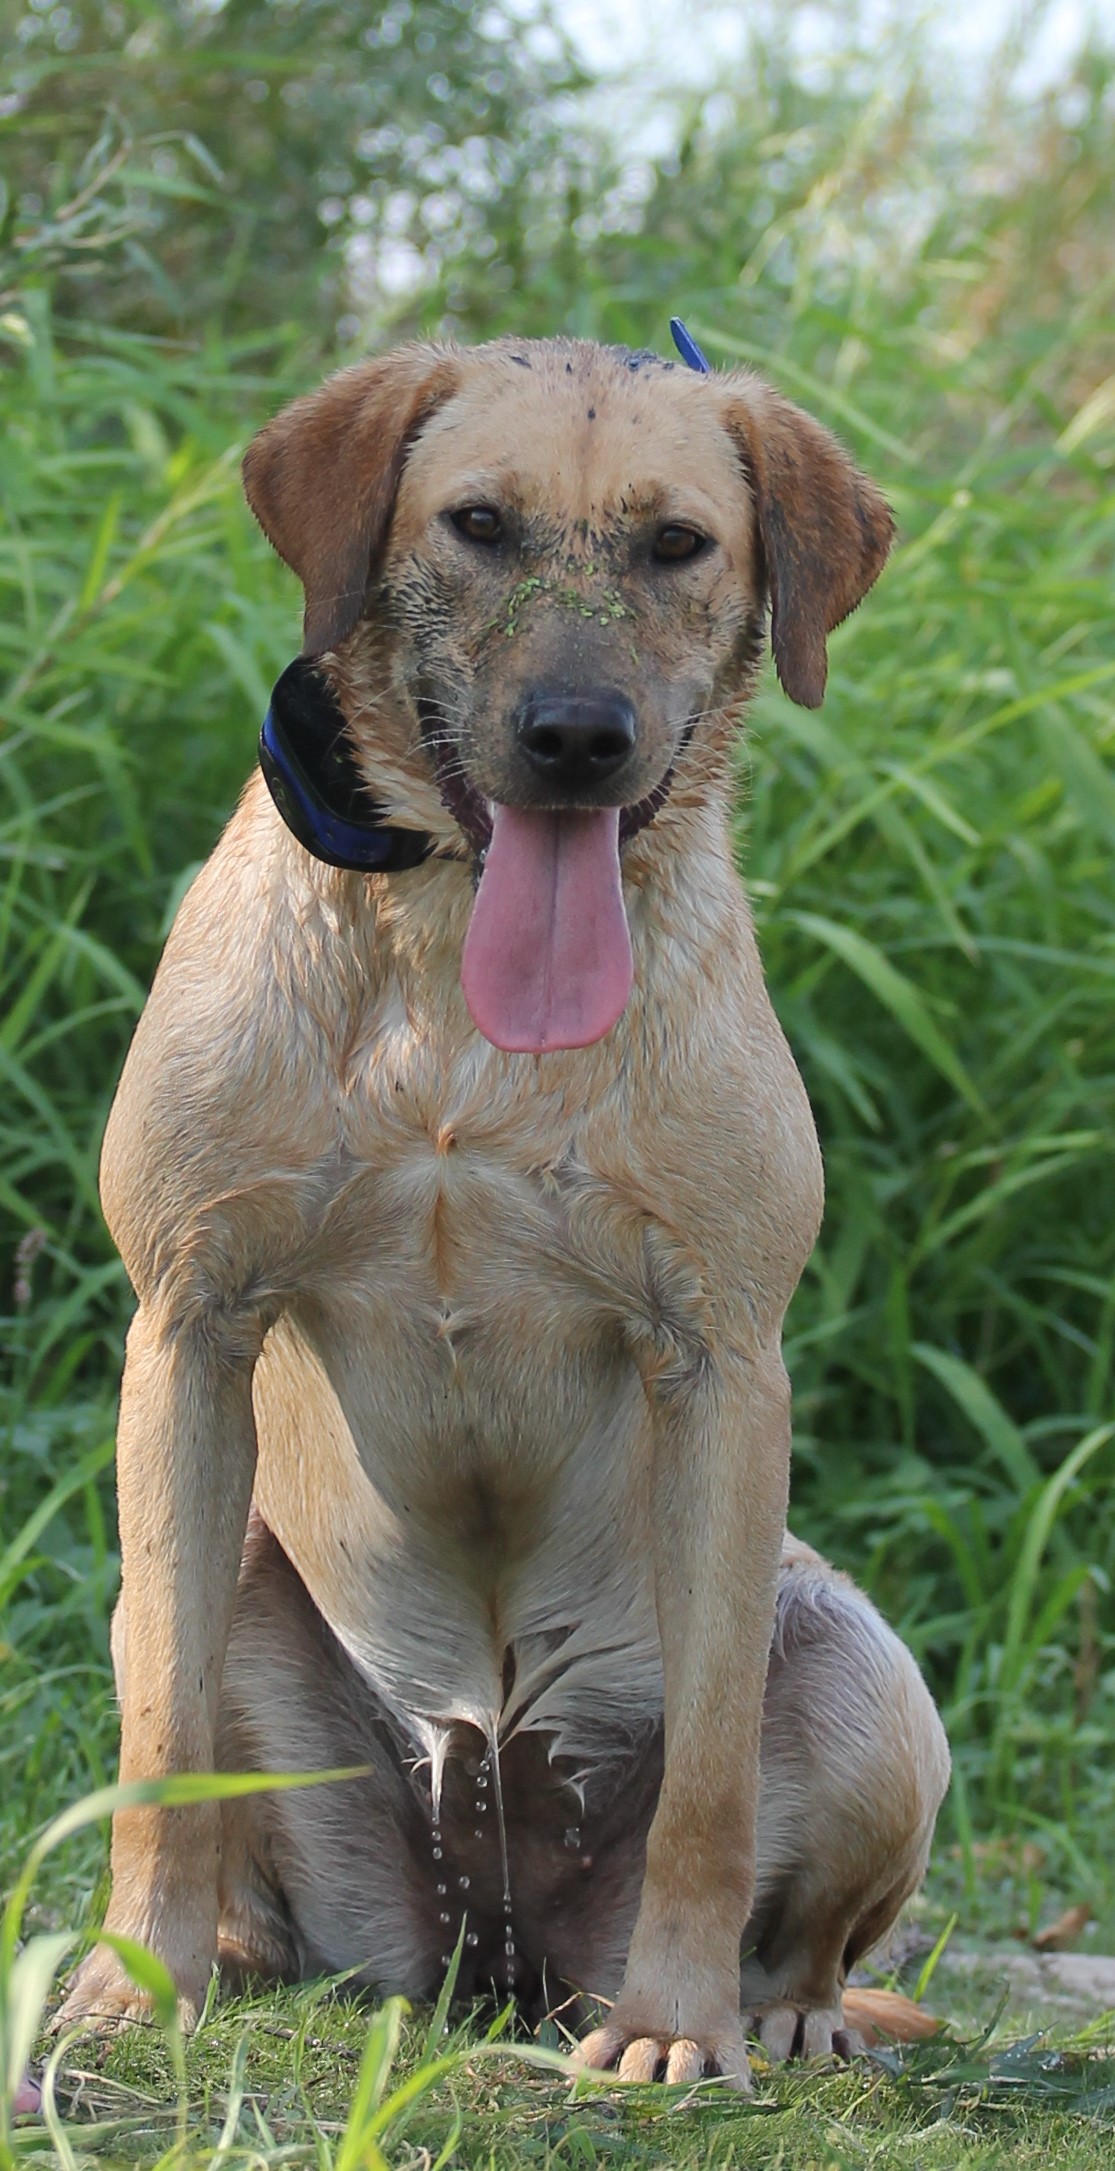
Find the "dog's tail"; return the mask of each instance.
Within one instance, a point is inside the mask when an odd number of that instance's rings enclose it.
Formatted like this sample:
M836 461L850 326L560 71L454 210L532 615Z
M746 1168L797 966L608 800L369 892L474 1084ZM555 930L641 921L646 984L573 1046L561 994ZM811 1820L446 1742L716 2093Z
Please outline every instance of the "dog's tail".
M845 2025L859 2033L869 2048L887 2042L905 2043L926 2040L939 2032L943 2022L910 1999L897 1992L868 1988L849 1988L844 1991L843 2004Z

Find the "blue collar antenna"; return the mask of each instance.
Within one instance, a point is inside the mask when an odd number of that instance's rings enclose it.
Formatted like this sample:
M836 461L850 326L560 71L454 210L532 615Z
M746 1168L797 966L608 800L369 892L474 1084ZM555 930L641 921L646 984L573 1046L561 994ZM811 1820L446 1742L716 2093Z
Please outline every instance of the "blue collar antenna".
M669 320L669 329L678 352L688 367L696 372L707 375L711 373L711 365L681 319L675 316Z

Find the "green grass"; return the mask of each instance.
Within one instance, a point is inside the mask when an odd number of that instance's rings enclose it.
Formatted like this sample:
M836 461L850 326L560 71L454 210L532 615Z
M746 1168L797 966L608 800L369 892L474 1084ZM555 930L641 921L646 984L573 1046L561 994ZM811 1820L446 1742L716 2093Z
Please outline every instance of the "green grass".
M392 2097L420 2067L424 2028L412 2022L401 2033L398 2065L384 2092L383 2162L430 2166L448 2146L461 2166L628 2166L644 2171L668 2162L689 2171L742 2166L818 2171L913 2162L926 2171L969 2171L1010 2161L1029 2168L1056 2163L1096 2171L1110 2162L1112 2097L1109 2057L1031 2046L997 2054L957 2047L920 2052L902 2063L880 2059L845 2074L758 2072L755 2096L746 2106L697 2091L671 2091L671 2103L650 2089L593 2091L571 2100L568 2085L534 2072L507 2053L498 2061L480 2051L484 2024L457 2031L440 2049L446 2069L416 2103L391 2115ZM185 2121L200 2152L201 2136L229 2135L223 2160L239 2169L254 2160L314 2163L323 2139L339 2165L377 2162L347 2142L349 2110L368 2035L368 2015L309 1992L282 2002L263 2000L214 2019L192 2056ZM132 2039L84 2082L85 2116L100 2129L91 2139L67 2120L72 2144L147 2161L174 2142L177 2124L173 2065L151 2035Z
M533 2042L517 2031L513 2011L475 2012L450 2026L451 1998L464 1933L434 2010L417 2017L400 1997L375 2006L345 1993L344 1981L209 2002L187 2050L177 2026L174 1985L163 1967L140 1949L115 1942L131 1973L152 1995L155 2019L98 2046L74 2031L53 2043L42 2075L42 2117L54 2161L69 2167L100 2162L310 2164L342 2171L387 2171L388 2165L600 2165L618 2158L637 2165L717 2166L760 2164L837 2167L901 2161L910 2149L926 2167L1048 2161L1097 2166L1108 2160L1115 2115L1115 2015L1057 2043L1046 2032L995 2042L997 2015L970 2040L961 2029L912 2051L879 2050L847 2069L772 2070L756 2057L754 2095L744 2103L717 2088L626 2088L570 2076L560 2023L547 2020ZM0 1922L0 2080L17 2081L35 2035L44 1998L72 1934L34 1932L16 1949L36 1869L65 1838L108 1808L157 1796L182 1802L261 1783L194 1780L111 1789L59 1817L33 1848ZM0 2160L9 2166L42 2160L39 2122L11 2125L0 2095Z
M919 1654L944 1709L957 1762L926 1903L931 1930L957 1910L960 1937L1003 1937L1083 1898L1094 1908L1096 1949L1114 1950L1115 1210L1115 771L1115 336L1115 161L1111 57L1087 54L1056 93L1021 112L1003 81L976 107L937 82L915 40L857 49L840 66L804 73L774 38L713 118L688 110L638 209L611 213L571 140L566 200L523 208L514 295L486 274L484 250L441 267L399 323L581 332L659 346L679 305L717 362L751 361L843 435L895 502L902 543L877 592L835 639L824 711L797 711L767 682L740 753L739 841L773 991L814 1101L829 1175L827 1226L792 1311L787 1345L796 1394L795 1525L864 1581ZM88 205L78 234L28 230L0 278L4 527L0 539L0 1258L0 1883L12 1881L43 1816L111 1779L116 1739L106 1633L117 1568L107 1461L128 1292L98 1216L95 1157L116 1074L178 896L215 839L249 770L267 686L298 644L298 598L242 508L236 455L252 428L337 356L328 329L263 324L251 339L199 323L176 339L144 336L100 308L81 321L58 270L89 244ZM897 2164L1109 2161L1111 2109L1096 2046L1080 2040L1065 2062L938 2048L850 2075L764 2078L755 2109L656 2109L642 2096L569 2105L553 2080L489 2063L447 2074L386 2146L390 2162L434 2163L462 2110L455 2162ZM238 2089L235 2160L326 2162L352 2098L369 2012L308 1990L219 2008L186 2058L190 2147L206 2162ZM64 2117L77 2161L152 2160L176 2136L173 2060L151 2031L99 2053ZM45 1861L27 1924L39 1936L88 1920L103 1894L104 1833L92 1826ZM105 257L128 247L109 172L103 181ZM416 2059L422 2017L405 2023L387 2095ZM987 2017L958 2000L955 2017L971 2037Z

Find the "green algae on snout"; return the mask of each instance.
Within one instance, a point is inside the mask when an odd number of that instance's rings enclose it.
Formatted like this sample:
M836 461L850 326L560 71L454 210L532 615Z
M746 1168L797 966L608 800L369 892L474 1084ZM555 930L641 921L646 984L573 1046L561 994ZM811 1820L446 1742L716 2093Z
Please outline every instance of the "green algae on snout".
M505 638L511 639L518 630L522 611L532 602L542 598L550 604L606 626L617 623L631 614L615 588L604 588L596 598L590 598L581 590L542 576L530 576L516 583L508 595L502 627L496 621L491 630L502 630ZM596 570L592 565L584 569L589 575Z

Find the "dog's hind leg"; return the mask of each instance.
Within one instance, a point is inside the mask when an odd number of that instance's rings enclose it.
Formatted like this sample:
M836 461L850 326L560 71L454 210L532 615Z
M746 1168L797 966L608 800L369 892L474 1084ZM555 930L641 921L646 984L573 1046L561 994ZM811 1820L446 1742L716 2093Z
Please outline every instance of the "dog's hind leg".
M288 1774L360 1769L359 1778L250 1796L223 1805L218 1954L224 1974L293 1977L347 1971L374 1987L418 1994L436 1984L445 1932L439 1930L432 1887L424 1894L413 1873L418 1833L429 1860L429 1831L385 1715L319 1615L294 1568L261 1518L252 1511L222 1687L218 1748L221 1769Z
M764 1709L756 1898L742 1947L741 2001L747 2025L772 2059L846 2052L857 2046L843 2019L843 1988L849 1968L883 1939L924 1872L936 1814L948 1782L949 1754L937 1711L910 1654L861 1593L808 1548L786 1539Z

